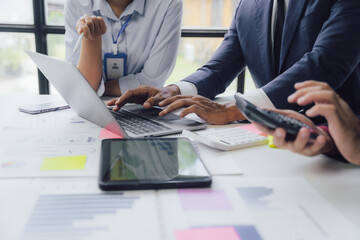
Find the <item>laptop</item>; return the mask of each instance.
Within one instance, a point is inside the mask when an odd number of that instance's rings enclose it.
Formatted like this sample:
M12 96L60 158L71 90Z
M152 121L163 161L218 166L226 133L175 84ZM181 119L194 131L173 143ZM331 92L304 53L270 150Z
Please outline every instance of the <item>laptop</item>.
M198 122L194 120L185 118L181 118L175 114L171 113L163 117L157 116L162 108L156 107L149 109L144 109L142 105L136 104L127 104L118 112L114 112L105 105L80 72L75 65L68 62L41 54L33 52L27 51L28 56L32 59L43 74L53 85L75 113L84 118L108 130L125 138L141 137L162 136L180 133L185 129L190 130L198 130L206 128L206 124Z

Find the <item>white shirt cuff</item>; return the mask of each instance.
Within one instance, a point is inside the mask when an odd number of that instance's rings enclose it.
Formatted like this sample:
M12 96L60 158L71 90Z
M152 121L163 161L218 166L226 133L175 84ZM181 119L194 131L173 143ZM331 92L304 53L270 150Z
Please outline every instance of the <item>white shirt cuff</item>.
M264 91L260 88L261 89L257 89L244 93L246 94L243 94L244 99L245 99L253 104L262 108L271 108L275 109L275 107Z
M183 95L188 95L190 96L197 95L197 89L195 85L195 84L189 82L183 81L182 81L172 84L175 85L179 87L182 96Z

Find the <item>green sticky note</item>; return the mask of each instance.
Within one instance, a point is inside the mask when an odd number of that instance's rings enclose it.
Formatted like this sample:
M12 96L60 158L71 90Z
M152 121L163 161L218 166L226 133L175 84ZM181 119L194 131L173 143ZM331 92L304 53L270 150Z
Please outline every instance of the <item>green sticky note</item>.
M83 156L71 156L55 157L45 158L40 169L41 171L60 170L81 170L85 168L86 161L86 157L85 155Z
M268 136L268 144L270 148L276 148L276 145L274 145L273 140L273 136L269 135Z

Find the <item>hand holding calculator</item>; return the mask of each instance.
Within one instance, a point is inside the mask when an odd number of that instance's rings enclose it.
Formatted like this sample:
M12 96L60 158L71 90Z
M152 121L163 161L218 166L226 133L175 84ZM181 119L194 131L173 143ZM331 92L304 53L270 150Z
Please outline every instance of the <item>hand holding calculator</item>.
M299 130L303 127L308 128L311 133L310 138L315 139L318 135L310 126L302 122L290 117L284 115L279 113L264 109L259 108L249 102L242 97L238 92L235 96L236 104L237 108L250 120L260 124L271 129L282 128L287 132L286 139L291 140L295 139Z

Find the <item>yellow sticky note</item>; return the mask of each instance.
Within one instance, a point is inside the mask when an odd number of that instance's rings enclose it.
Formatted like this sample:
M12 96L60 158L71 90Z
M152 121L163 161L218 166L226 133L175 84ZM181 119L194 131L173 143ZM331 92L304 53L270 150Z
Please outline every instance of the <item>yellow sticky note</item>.
M276 148L276 145L274 145L273 140L273 136L269 135L268 136L268 144L270 148Z
M41 171L58 170L81 170L85 168L86 161L86 157L85 155L83 156L71 156L55 157L45 158L40 169Z

